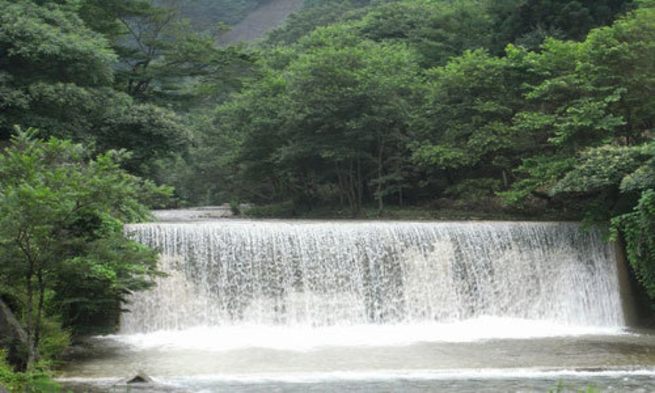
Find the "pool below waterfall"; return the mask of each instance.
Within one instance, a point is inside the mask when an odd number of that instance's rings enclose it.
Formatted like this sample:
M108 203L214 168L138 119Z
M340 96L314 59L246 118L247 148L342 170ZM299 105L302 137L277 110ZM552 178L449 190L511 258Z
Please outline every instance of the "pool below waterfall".
M266 392L271 391L293 392L386 391L419 392L548 391L559 386L573 391L591 386L603 391L655 391L655 334L629 326L632 313L624 269L613 244L605 244L597 232L583 230L576 223L469 222L465 223L209 220L192 222L164 222L129 226L126 230L134 239L162 251L161 268L169 273L154 290L134 295L117 335L89 338L90 350L82 351L65 369L59 382L75 391ZM125 386L126 379L139 372L149 375L154 382Z

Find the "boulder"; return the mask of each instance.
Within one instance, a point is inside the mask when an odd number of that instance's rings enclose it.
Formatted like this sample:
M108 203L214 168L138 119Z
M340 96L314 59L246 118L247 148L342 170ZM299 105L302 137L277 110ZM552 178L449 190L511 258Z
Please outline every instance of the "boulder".
M13 367L20 371L25 368L28 356L28 341L27 334L6 304L0 299L0 347L7 349L7 359Z
M126 378L124 378L114 384L114 385L119 387L123 386L136 385L154 385L155 381L143 371L139 370L134 374Z
M129 384L142 383L154 383L153 379L146 374L142 371L138 371L134 376L128 379L125 383L129 385Z

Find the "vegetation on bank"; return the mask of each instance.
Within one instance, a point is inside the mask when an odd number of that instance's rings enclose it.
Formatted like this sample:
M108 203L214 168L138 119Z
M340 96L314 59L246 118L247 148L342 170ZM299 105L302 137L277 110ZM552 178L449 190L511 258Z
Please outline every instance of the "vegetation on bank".
M29 372L16 372L11 364L5 361L6 354L0 350L0 385L10 392L41 393L59 393L62 389L51 379L51 375L47 372L40 370L33 370Z
M311 0L283 26L249 46L217 47L216 31L186 17L211 14L217 3L135 0L0 0L0 174L0 297L17 315L29 339L13 366L22 370L46 357L54 358L72 335L112 329L126 294L149 286L149 276L157 274L152 252L123 238L122 222L147 218L147 210L176 188L168 206L251 202L257 207L243 213L260 216L399 217L490 219L507 213L515 217L580 218L609 227L608 236L623 239L634 273L651 298L655 300L655 99L655 2L651 0L491 0L425 1ZM236 21L254 2L224 1ZM100 311L113 311L104 319Z
M0 249L2 284L0 288L3 303L8 305L21 323L23 331L2 338L8 360L17 371L30 371L30 379L39 381L39 371L50 366L69 345L71 334L106 331L115 326L128 294L151 286L153 277L159 274L156 269L157 253L125 237L122 223L151 218L148 206L171 193L168 188L160 187L129 174L118 166L125 152L111 151L93 156L84 146L55 138L45 140L35 139L31 132L18 131L0 157Z
M327 210L351 217L371 216L366 207L376 205L380 217L391 207L426 206L445 200L465 211L497 205L492 214L506 210L500 203L539 214L546 211L609 227L608 237L624 240L634 273L651 298L655 299L655 225L652 202L655 177L652 151L655 110L651 93L655 87L654 4L651 0L634 3L522 2L517 9L505 2L426 2L404 1L326 12L315 27L299 16L261 42L258 77L217 109L213 157L220 157L213 169L223 179L238 178L239 183L226 182L243 199L274 206L289 206L283 211L299 216Z

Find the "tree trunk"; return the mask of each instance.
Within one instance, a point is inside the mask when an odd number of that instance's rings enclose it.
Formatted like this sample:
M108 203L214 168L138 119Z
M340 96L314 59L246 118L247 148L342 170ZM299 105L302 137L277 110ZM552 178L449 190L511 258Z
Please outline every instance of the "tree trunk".
M383 186L382 182L383 174L383 154L384 146L380 141L380 145L378 151L378 181L376 195L377 193L378 205L378 214L381 215L383 210L383 194L382 196Z
M361 165L361 160L358 156L357 161L357 184L356 182L357 189L356 187L357 193L357 204L356 208L358 214L362 205L363 193L363 183Z
M27 287L26 323L27 343L27 356L26 369L30 369L32 365L36 362L36 355L34 339L35 324L34 319L34 291L32 283L32 274L26 275Z
M33 349L35 361L38 360L38 349L40 344L41 334L41 323L43 316L44 303L45 293L45 283L43 279L43 275L40 273L36 275L37 279L38 288L38 297L37 304L36 317L34 323L34 332Z

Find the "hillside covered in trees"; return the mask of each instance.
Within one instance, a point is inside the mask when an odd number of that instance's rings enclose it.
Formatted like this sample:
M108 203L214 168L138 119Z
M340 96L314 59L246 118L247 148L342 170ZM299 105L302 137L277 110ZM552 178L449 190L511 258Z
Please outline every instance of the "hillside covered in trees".
M569 217L606 226L611 237L623 239L636 275L650 296L655 299L655 97L655 2L651 0L443 0L353 1L309 0L280 27L248 45L221 47L216 44L225 24L235 23L262 2L106 0L0 0L0 142L7 158L0 161L0 201L9 223L29 223L37 217L44 220L37 226L4 225L0 235L0 295L32 334L29 355L34 358L43 330L79 333L110 328L114 322L97 318L100 303L118 312L123 294L149 286L142 274L156 274L150 262L140 265L137 250L125 257L118 222L148 218L142 208L248 202L257 205L250 213L295 216L320 213L342 217L387 216L399 209L418 209L438 217L443 209L462 211L466 215L510 213L524 217ZM36 237L60 236L72 245L66 254L49 248L48 260L15 247L17 238L28 232ZM79 297L90 288L63 288L58 284L84 270L98 297ZM113 181L124 185L126 202L100 198ZM169 193L174 186L173 198L163 202L161 196ZM96 193L75 193L90 186Z

